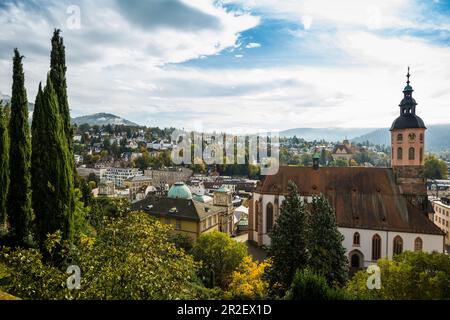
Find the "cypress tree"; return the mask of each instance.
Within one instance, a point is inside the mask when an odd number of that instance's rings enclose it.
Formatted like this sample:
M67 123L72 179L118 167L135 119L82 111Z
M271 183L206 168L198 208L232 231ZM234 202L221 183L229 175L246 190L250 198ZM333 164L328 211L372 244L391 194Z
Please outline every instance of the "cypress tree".
M280 295L284 294L291 284L297 270L301 270L307 266L308 261L306 208L304 203L300 198L297 187L293 182L289 182L288 187L288 194L282 203L280 215L277 218L276 222L270 235L271 239L271 244L268 254L272 261L272 264L268 271L268 278L274 293Z
M59 112L58 100L49 75L44 91L39 84L33 117L32 130L32 170L33 192L33 206L36 217L38 239L42 243L46 238L47 234L60 230L63 232L63 237L70 240L73 236L73 212L71 202L73 198L73 181L71 161L64 129L64 124Z
M6 229L7 216L7 212L6 208L7 202L7 197L9 185L9 145L8 122L6 112L4 112L2 103L0 100L0 229L3 225Z
M30 225L32 217L31 200L31 191L30 160L31 154L30 135L28 121L28 104L26 90L24 84L24 75L22 61L22 57L17 49L15 49L13 61L13 79L11 105L11 112L9 126L10 140L9 163L10 173L10 182L7 201L7 210L13 238L17 244L25 244L30 234Z
M323 275L327 280L329 285L344 285L348 274L348 261L345 253L345 249L342 244L343 236L339 231L337 225L334 211L326 199L322 196L314 198L311 207L308 217L309 222L308 249L310 253L309 267L316 272Z
M70 112L68 103L66 75L65 48L63 40L60 34L61 30L55 29L51 40L52 46L50 68L50 73L51 81L57 97L59 108L58 109L62 119L64 132L70 152L73 153L73 134L70 121ZM72 160L72 164L74 165L74 160Z

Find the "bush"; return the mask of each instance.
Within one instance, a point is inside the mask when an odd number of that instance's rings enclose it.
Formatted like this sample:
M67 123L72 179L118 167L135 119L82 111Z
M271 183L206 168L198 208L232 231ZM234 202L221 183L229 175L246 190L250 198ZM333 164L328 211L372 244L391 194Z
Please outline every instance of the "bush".
M327 283L327 279L323 276L315 273L309 269L304 269L304 270L296 272L292 285L284 298L288 300L314 300L318 301L333 300L345 300L349 299L349 295L348 295L340 289L334 288L330 288Z

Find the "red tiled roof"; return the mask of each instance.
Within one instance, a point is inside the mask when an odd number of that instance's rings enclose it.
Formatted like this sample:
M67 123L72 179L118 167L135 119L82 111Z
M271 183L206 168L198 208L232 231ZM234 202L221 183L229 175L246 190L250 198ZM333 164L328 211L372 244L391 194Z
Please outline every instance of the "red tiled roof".
M334 209L338 225L342 227L383 230L431 234L442 234L441 230L427 217L427 213L411 204L401 193L395 181L393 170L389 168L343 167L322 167L317 170L311 167L291 167L281 167L277 175L266 176L255 192L265 194L286 194L288 182L293 181L298 187L300 195L315 195L324 194ZM423 192L426 196L426 188Z

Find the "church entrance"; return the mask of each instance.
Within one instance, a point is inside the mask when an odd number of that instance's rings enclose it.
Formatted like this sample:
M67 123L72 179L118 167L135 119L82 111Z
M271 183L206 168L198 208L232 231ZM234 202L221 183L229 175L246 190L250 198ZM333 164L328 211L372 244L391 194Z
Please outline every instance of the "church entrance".
M363 268L364 258L363 254L358 250L354 250L349 253L350 262L350 268L353 272Z

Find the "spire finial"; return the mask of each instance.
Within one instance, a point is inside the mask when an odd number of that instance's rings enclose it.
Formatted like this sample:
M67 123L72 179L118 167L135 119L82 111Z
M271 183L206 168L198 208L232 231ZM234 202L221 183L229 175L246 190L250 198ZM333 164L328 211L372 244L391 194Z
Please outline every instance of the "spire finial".
M411 84L410 83L410 67L408 66L407 81L407 85Z

